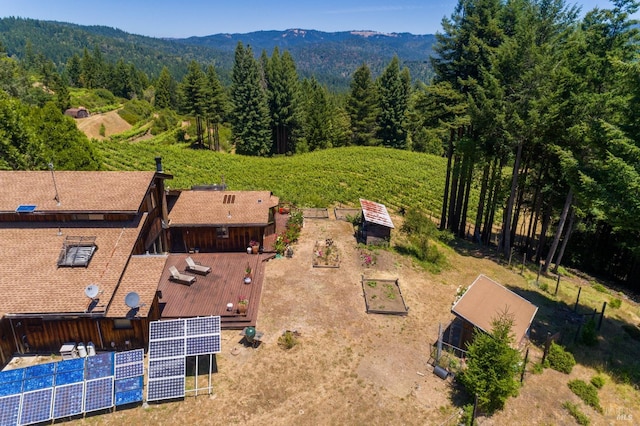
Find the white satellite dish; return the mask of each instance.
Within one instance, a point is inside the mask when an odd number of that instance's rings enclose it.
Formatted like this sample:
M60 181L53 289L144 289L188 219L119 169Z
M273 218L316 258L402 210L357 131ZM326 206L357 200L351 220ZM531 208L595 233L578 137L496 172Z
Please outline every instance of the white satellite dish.
M140 297L137 292L129 292L125 297L125 303L129 308L134 309L138 308L139 307Z
M85 294L88 298L93 299L98 296L99 292L99 286L95 284L91 284L86 287L84 291L85 291Z

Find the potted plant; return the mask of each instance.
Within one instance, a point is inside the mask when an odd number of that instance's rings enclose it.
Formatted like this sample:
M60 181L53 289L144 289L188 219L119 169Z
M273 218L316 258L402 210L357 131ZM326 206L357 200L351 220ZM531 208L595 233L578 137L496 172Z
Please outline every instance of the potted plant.
M249 301L248 300L245 296L240 296L238 301L237 304L238 313L241 314L246 314Z
M252 279L251 276L252 270L248 262L247 265L245 269L245 275L244 280L245 284L250 284Z
M251 246L252 252L253 254L257 254L259 249L259 242L255 240L251 240L249 244L250 248Z

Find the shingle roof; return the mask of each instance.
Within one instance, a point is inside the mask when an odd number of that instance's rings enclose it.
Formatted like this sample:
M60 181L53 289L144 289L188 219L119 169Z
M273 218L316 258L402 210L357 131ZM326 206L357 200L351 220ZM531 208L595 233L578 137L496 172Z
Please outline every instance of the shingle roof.
M0 223L0 263L2 270L0 277L0 311L9 314L25 314L84 313L91 301L83 291L88 285L95 284L100 288L99 303L91 312L103 312L112 298L145 220L146 214L140 222L121 222L118 226L88 227L65 227L65 223L60 223L61 235L58 235L58 224L22 223ZM57 267L57 261L66 236L83 236L96 237L95 241L97 248L87 267Z
M525 335L531 324L538 308L527 300L485 276L480 274L459 300L454 305L451 310L456 315L464 319L485 332L491 332L493 320L497 319L502 313L508 313L514 320L512 331L515 337L515 344L519 343Z
M141 317L147 317L157 290L160 279L163 273L167 257L163 255L152 255L150 256L132 256L127 267L126 271L109 307L107 314L108 317L121 318L128 315L130 309L125 303L125 298L128 293L135 292L140 296L140 306L136 316Z
M377 224L390 228L394 228L393 223L388 213L385 205L364 199L360 199L360 202L365 220L369 222Z
M54 175L49 171L1 171L0 176L0 212L14 212L18 206L28 204L36 206L36 212L48 211L109 212L107 211L137 212L153 178L155 172L55 171ZM60 204L55 201L56 191L56 186Z
M187 226L246 225L266 225L269 221L269 209L278 205L279 201L278 197L273 196L269 191L183 191L169 214L169 226Z

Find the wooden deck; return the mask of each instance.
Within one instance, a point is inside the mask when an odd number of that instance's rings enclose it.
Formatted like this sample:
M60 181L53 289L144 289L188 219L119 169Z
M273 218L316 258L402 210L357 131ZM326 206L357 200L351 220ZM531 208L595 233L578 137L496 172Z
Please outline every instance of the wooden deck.
M160 300L161 318L165 319L217 315L221 316L221 325L223 329L241 329L246 326L256 326L264 274L264 268L263 261L269 259L273 254L219 253L195 253L193 254L172 254L168 257L158 288L162 295ZM191 285L185 285L170 280L169 266L174 266L181 272L196 276L196 281ZM206 275L198 275L193 273L185 272L187 256L191 256L196 262L212 268L212 272ZM250 300L246 314L237 314L237 302L242 298ZM244 284L245 270L248 264L252 270L252 283ZM227 311L227 303L234 303L233 311Z

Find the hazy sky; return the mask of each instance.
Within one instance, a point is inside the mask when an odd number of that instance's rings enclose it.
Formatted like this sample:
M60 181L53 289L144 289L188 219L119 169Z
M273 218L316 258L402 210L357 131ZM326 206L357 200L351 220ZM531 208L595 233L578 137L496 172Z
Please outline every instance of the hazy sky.
M118 28L130 33L159 37L178 37L201 36L219 33L242 33L260 30L282 30L292 28L312 29L324 31L372 30L382 32L408 32L416 34L431 34L439 31L442 18L451 15L458 0L383 0L326 0L311 2L284 0L275 1L237 0L216 1L212 0L115 0L107 1L93 0L85 1L33 0L0 0L0 17L10 16L69 22L84 25L102 25ZM595 7L606 8L611 6L608 0L578 0L569 4L579 4L585 12Z

